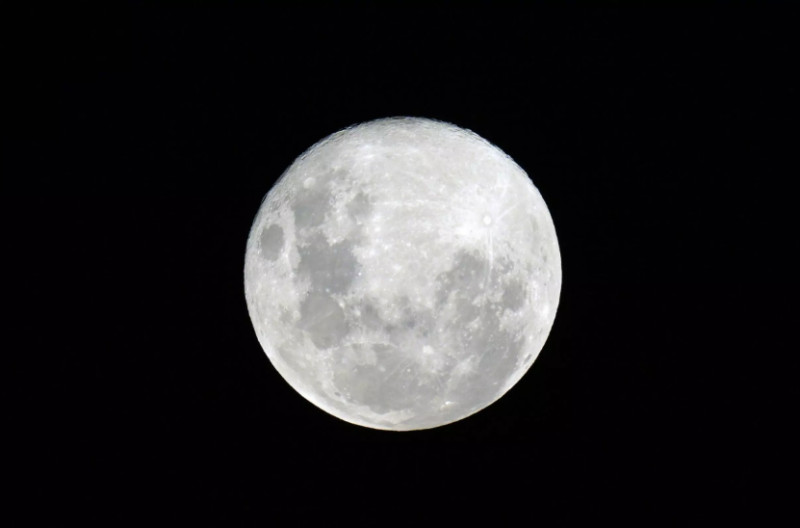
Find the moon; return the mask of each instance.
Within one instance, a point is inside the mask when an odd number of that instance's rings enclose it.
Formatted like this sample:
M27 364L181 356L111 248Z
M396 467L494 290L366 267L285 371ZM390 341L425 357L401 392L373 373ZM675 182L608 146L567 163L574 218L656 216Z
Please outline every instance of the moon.
M244 278L246 304L257 338L274 367L295 391L325 412L350 423L376 429L402 431L434 428L460 420L488 407L512 388L530 368L550 333L558 306L562 278L560 253L554 225L547 205L527 174L506 153L473 132L445 122L415 117L396 117L365 122L337 132L318 142L295 160L266 195L254 219L246 246Z

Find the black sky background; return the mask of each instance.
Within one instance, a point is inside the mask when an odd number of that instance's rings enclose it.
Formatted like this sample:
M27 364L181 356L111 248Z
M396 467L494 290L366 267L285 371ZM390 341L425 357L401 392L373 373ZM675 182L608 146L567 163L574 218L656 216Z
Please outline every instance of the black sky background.
M286 525L281 519L405 520L423 524L443 515L458 523L480 519L501 527L544 506L561 511L557 525L571 525L592 499L661 519L689 510L759 513L757 502L735 499L760 486L773 429L764 396L781 356L794 347L769 329L794 321L793 243L792 171L778 159L788 143L789 34L780 13L734 9L589 9L570 11L447 9L330 9L323 11L150 7L121 12L69 13L55 31L21 40L13 50L24 71L10 104L11 132L5 140L2 202L8 238L17 248L10 260L17 344L9 348L14 382L8 431L23 441L13 457L27 467L18 489L34 503L31 513L53 512L54 497L69 496L67 510L81 518L117 521L136 515L180 522L191 512L236 525L243 518ZM297 156L321 138L353 123L399 115L435 118L468 128L500 147L527 171L550 207L562 252L564 283L556 322L543 351L521 382L495 404L470 418L441 428L405 434L377 431L347 424L319 410L294 392L265 358L249 320L243 294L244 248L250 225L265 193Z

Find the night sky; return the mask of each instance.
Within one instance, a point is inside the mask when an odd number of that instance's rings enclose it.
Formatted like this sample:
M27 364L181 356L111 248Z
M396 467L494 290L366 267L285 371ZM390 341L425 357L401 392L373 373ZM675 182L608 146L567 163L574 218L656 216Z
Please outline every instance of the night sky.
M769 449L752 447L770 431L764 387L792 345L768 329L794 321L797 279L786 279L797 238L784 232L793 223L792 170L778 159L788 145L791 64L785 16L741 9L592 9L559 11L371 8L279 11L240 6L160 8L150 3L136 9L32 16L37 31L15 42L9 127L4 143L2 201L13 305L11 360L14 389L7 432L22 440L13 457L27 467L17 486L34 504L28 512L115 523L131 517L182 524L199 515L220 525L312 526L345 523L508 526L513 522L572 527L593 500L658 519L683 519L681 511L736 505L743 513L758 511L756 504L734 498L757 486ZM542 352L525 377L499 401L470 418L440 428L404 434L367 429L333 418L298 395L277 373L258 344L244 303L243 270L246 238L263 196L294 159L319 139L354 123L389 116L424 116L471 129L506 152L528 173L550 208L562 250L563 284L556 323ZM547 523L536 512L554 508L560 513Z

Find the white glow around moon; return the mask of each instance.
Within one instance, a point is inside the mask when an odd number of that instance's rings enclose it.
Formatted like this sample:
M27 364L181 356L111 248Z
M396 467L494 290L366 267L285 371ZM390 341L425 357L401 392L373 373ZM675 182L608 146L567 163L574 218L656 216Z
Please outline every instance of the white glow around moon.
M368 122L337 132L313 146L293 163L267 195L254 221L246 247L245 288L247 307L259 341L275 368L298 393L330 414L348 422L377 429L408 430L432 428L460 420L492 404L518 382L539 354L554 322L561 286L561 261L555 230L546 204L526 173L507 155L472 132L446 123L421 118L392 118Z

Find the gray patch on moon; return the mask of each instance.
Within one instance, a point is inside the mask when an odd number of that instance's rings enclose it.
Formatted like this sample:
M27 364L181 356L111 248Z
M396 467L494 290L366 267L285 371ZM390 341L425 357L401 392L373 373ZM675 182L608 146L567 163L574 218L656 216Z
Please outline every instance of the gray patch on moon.
M437 287L436 296L437 306L441 307L451 295L455 295L462 299L470 301L482 293L482 288L488 269L488 263L474 254L465 250L461 250L456 253L453 268L437 276Z
M474 328L454 329L456 334L456 342L464 351L464 356L478 358L474 368L486 382L477 384L463 384L456 386L452 397L468 408L482 405L488 400L494 399L500 391L504 389L505 383L517 370L518 358L524 344L524 338L519 338L512 333L500 328L500 321L494 309L482 311L480 327Z
M388 336L391 342L396 344L409 343L428 343L435 346L434 340L437 327L436 319L431 311L427 310L422 310L414 311L406 308L397 324L390 324L384 323L383 330Z
M360 315L359 320L366 329L378 331L383 328L385 324L373 302L367 298L366 298L361 301L359 309Z
M363 219L369 215L372 209L372 205L367 196L363 192L359 192L347 205L348 214L353 218L359 220Z
M484 299L481 303L477 299L484 291L482 286L486 283L488 288L498 288L496 281L485 282L490 266L487 261L472 253L462 251L457 254L453 268L437 276L437 306L442 307L449 301L456 308L446 328L454 336L455 344L463 358L479 358L474 368L481 373L481 377L492 382L466 385L458 383L448 397L467 407L478 406L504 388L506 380L515 373L519 357L524 341L512 333L501 328L498 312L503 308L517 310L524 305L525 289L518 280L512 280L504 289L501 304L491 303Z
M284 243L284 233L281 226L273 224L263 229L260 238L260 245L263 257L271 261L276 260L280 254Z
M291 208L294 214L296 228L299 230L318 227L323 223L333 204L333 198L330 188L331 180L346 178L349 172L341 168L331 169L304 180L301 187L297 189Z
M499 313L505 308L516 310L524 305L525 288L519 280L510 281L503 290L501 303L494 303L481 298L489 269L489 262L474 253L464 250L457 254L453 267L436 278L437 285L436 296L438 311L453 310L444 327L438 325L434 311L410 309L407 297L395 299L395 305L402 307L402 314L396 324L388 324L368 298L359 303L359 321L364 327L380 331L394 345L365 343L345 346L335 352L332 364L332 381L344 400L350 404L367 406L372 412L380 414L400 411L413 413L412 417L397 424L403 428L419 427L445 420L450 415L454 421L466 411L474 412L499 395L505 389L507 380L516 373L525 338L501 328ZM480 383L467 382L477 372L484 381ZM488 287L499 288L498 282L491 282ZM424 346L428 350L415 350Z
M527 296L527 287L522 284L522 282L516 279L513 279L508 281L506 288L504 290L501 302L504 308L507 308L513 311L519 310L524 304Z
M344 311L341 307L332 297L316 292L310 292L301 305L301 317L297 324L298 328L306 332L310 339L318 349L325 349L338 345L349 332L349 328Z
M299 276L304 276L310 279L312 290L327 293L342 293L348 290L358 273L358 262L353 252L354 245L352 241L345 241L330 245L324 235L317 233L310 237L307 246L297 247L300 258L297 272Z
M403 319L400 326L408 331L412 331L422 338L426 338L432 335L436 328L436 320L432 312L428 310L415 311L408 309L404 311Z
M439 392L437 385L423 382L427 373L420 371L420 367L408 351L386 344L372 344L371 348L375 355L376 364L358 364L342 359L333 366L333 383L342 390L346 390L347 399L355 404L368 406L372 411L381 414L401 410L408 410L425 413L426 403L434 400Z
M313 228L322 224L331 206L331 194L322 182L316 182L313 186L307 189L299 190L295 197L294 203L292 208L294 213L295 225L297 229Z
M303 229L320 225L324 220L330 206L330 194L326 192L322 192L316 190L299 193L295 200L294 209L294 225L299 229Z

